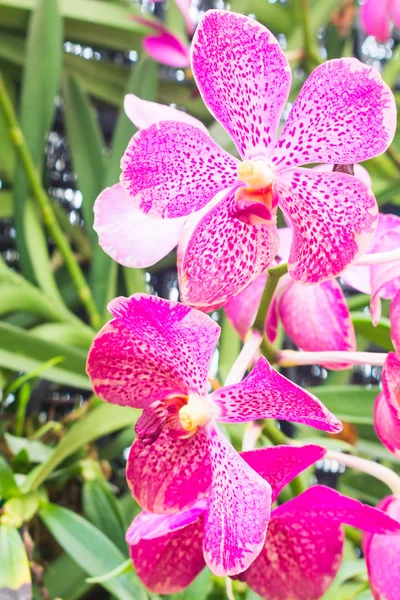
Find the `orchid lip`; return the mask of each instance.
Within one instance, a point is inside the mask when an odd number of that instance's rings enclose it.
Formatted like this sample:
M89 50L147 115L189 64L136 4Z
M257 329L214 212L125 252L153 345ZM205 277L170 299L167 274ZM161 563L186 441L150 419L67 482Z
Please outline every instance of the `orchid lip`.
M190 395L189 398L188 403L179 410L179 418L182 428L189 432L193 432L194 433L198 426L204 426L211 420L212 414L211 406L206 399L196 395Z

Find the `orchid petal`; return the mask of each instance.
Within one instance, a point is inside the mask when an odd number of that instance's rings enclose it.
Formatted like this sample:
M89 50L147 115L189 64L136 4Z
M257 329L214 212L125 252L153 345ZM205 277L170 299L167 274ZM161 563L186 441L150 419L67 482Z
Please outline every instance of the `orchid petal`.
M278 308L280 317L285 331L296 345L304 351L322 351L337 350L353 352L356 350L356 340L354 328L346 300L339 283L335 279L312 286L304 286L297 284L290 285L279 299ZM330 369L348 369L351 365L344 363L340 365L334 365L328 364L323 366Z
M137 438L132 445L126 468L126 477L133 496L142 508L147 511L161 514L179 511L187 508L197 500L205 496L211 483L211 468L207 435L204 428L200 428L190 437L183 439L175 439L169 436L168 428L164 427L159 436L153 444L144 444Z
M247 465L222 434L214 426L208 426L212 467L212 484L210 490L208 510L205 514L204 556L207 564L215 575L236 575L248 567L261 550L264 544L270 514L271 500L271 489L268 483Z
M203 551L203 516L194 509L190 509L177 515L160 516L142 513L134 520L127 533L127 541L129 545L130 555L137 575L150 591L157 594L174 594L187 587L205 566ZM176 520L181 522L180 527L176 527Z
M310 444L302 447L286 446L277 446L242 452L241 455L248 465L262 477L267 480L272 489L272 496L271 501L274 502L283 488L301 472L325 456L326 449L320 446Z
M124 98L124 108L125 112L128 117L138 129L147 128L156 123L163 121L181 121L197 127L207 133L209 132L202 122L197 119L186 112L174 108L170 106L144 100L133 94L127 94Z
M193 34L195 27L190 15L190 8L192 3L191 0L174 0L181 13L185 23L188 34L191 35Z
M387 534L383 535L369 533L364 535L363 542L363 550L366 560L368 571L371 590L374 596L375 600L397 600L398 592L400 588L400 568L398 557L400 554L400 536ZM394 496L390 496L383 499L376 507L384 511L395 520L400 521L400 500Z
M220 10L208 10L195 32L192 44L192 69L200 92L209 110L230 135L242 156L247 159L265 155L266 149L274 143L281 115L289 94L291 81L291 72L287 60L276 39L266 28L249 17Z
M317 67L306 80L294 104L275 150L272 161L280 172L290 167L312 163L327 163L352 164L372 158L384 152L393 140L396 126L396 107L393 94L375 69L362 63L354 58L342 58L328 61Z
M202 130L181 121L164 121L138 132L133 136L121 161L121 183L141 211L151 216L169 218L185 216L201 208L211 201L218 191L231 187L237 180L237 167L238 161L223 150Z
M94 207L95 218L94 223L94 228L99 237L99 243L103 250L116 261L125 266L133 268L139 268L151 266L168 254L178 243L185 221L185 217L166 221L149 217L137 209L132 200L123 189L120 183L106 189L97 197Z
M319 600L329 587L339 567L343 548L344 536L340 523L346 523L368 531L383 533L400 531L400 525L380 511L363 504L356 500L346 497L332 489L321 486L314 486L292 500L276 508L272 513L265 546L263 550L243 576L251 588L267 600L286 600L291 597L301 600Z
M381 298L392 299L400 289L400 262L394 263L383 263L370 266L371 290L372 290L370 307L372 320L375 326L379 322L381 315ZM400 244L400 218L397 217L396 229L392 229L385 234L376 239L373 248L373 253L382 252L387 252L399 248Z
M310 169L297 169L285 173L276 179L275 185L281 207L290 221L293 228L293 239L289 261L289 272L293 279L304 284L314 284L336 277L365 251L376 227L378 210L375 198L369 188L359 180L351 176L339 172L331 173L319 173Z
M388 354L382 373L382 380L383 392L379 394L375 402L374 411L374 422L376 433L384 445L393 453L400 456L400 407L399 402L400 396L399 392L400 386L400 358L392 352Z
M367 34L376 37L379 42L385 42L389 40L390 36L390 11L392 0L366 0L360 8L360 15L362 26Z
M338 419L328 411L316 397L295 384L273 369L264 357L260 357L252 371L242 382L220 388L211 394L211 400L218 408L217 420L221 422L244 422L258 419L273 418L287 420L306 424L324 431L336 432L341 431L342 425Z
M391 304L390 311L391 332L391 336L396 353L400 356L400 290L394 298Z
M266 274L264 272L238 295L231 298L225 306L225 313L234 328L239 334L242 339L244 339L254 322L265 286L267 278Z
M187 45L176 36L165 29L161 34L150 36L146 36L143 40L143 46L144 48L151 58L160 63L175 68L186 68L190 66L190 50L188 45Z
M235 193L233 189L200 220L191 237L182 260L181 291L184 302L194 306L210 305L224 302L244 289L266 269L274 258L278 249L279 240L276 227L262 224L258 225L249 225L232 216L232 212L235 208Z
M192 393L203 395L207 390L207 379L209 363L219 337L220 328L210 317L189 307L153 296L142 294L136 294L128 298L117 298L109 305L109 309L115 318L103 327L97 335L89 352L87 367L88 374L92 381L93 389L98 396L112 403L140 408L145 408L156 400L163 400L172 394L185 394Z

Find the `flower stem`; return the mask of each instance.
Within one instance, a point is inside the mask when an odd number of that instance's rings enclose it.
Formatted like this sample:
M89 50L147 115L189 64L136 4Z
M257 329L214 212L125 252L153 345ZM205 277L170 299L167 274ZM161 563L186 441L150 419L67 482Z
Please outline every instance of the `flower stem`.
M370 254L364 254L355 264L358 266L370 265L379 264L385 264L395 262L400 262L400 249L398 248L393 250L386 252Z
M41 212L44 223L62 255L72 280L77 290L78 295L86 309L92 326L98 329L101 325L101 318L93 299L92 295L78 262L62 230L59 225L52 205L44 188L28 147L3 80L0 73L0 107L7 125L9 137L17 152L28 179L33 195Z
M323 365L328 363L339 364L348 363L354 365L364 365L383 366L387 357L386 353L355 352L337 351L309 352L304 352L289 350L283 350L279 352L278 364L283 367L306 365Z
M372 476L386 484L390 488L394 495L400 498L400 477L392 470L376 462L348 454L328 450L323 458L333 460L350 468L356 469Z
M226 378L224 385L230 385L238 383L241 381L250 364L259 348L262 341L262 337L258 331L250 331L246 337L246 339L241 351L231 368Z

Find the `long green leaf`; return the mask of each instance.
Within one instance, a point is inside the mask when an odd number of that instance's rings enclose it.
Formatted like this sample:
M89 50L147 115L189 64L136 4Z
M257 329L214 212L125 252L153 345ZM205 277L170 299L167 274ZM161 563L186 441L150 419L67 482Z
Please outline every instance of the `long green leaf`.
M372 323L371 317L362 313L355 312L357 313L351 313L353 323L356 332L384 349L389 351L393 351L393 346L390 335L390 320L384 317L381 318L376 328Z
M11 468L2 456L0 454L0 499L5 499L19 494L19 489L14 478L14 474Z
M53 504L49 504L40 511L40 516L54 537L68 555L87 572L90 577L98 577L106 574L120 566L126 558L110 540L100 531L90 523L75 513L65 508ZM102 581L102 586L119 600L133 600L146 599L145 590L140 588L133 573L126 573L114 578Z
M373 407L374 401L379 392L379 388L375 386L368 389L362 386L317 386L308 389L321 400L328 409L332 412L340 419L355 424L373 424Z
M58 10L58 3L54 0L37 0L30 22L27 40L23 78L22 83L20 121L23 132L34 161L40 169L43 160L46 137L53 121L55 110L55 97L58 90L62 56L62 23ZM52 297L61 301L49 263L46 237L42 228L39 217L28 195L28 184L22 166L18 163L15 177L14 200L14 215L17 234L16 239L19 252L22 270L29 279L38 281L42 288Z
M31 597L31 578L28 558L21 537L16 528L10 525L0 524L0 591L3 598L11 598L14 600L24 600Z
M41 484L53 471L61 462L86 444L105 435L124 428L130 423L134 425L139 415L139 411L132 408L115 406L110 404L102 403L90 412L70 430L54 450L48 461L44 463L29 475L27 484L25 488L26 491L37 489Z
M0 178L5 182L11 182L13 178L15 167L15 152L10 139L7 133L7 127L3 115L0 113L0 138L1 142L0 147ZM11 198L5 196L5 192L0 192L0 218L12 216L12 196L10 193ZM10 79L3 76L6 87L14 103L15 93L15 84ZM6 207L9 210L5 212ZM11 212L9 212L10 207L11 208Z
M86 573L66 553L57 558L46 567L44 574L44 582L46 587L49 592L51 598L62 598L62 600L78 600L86 595L92 586L86 582Z

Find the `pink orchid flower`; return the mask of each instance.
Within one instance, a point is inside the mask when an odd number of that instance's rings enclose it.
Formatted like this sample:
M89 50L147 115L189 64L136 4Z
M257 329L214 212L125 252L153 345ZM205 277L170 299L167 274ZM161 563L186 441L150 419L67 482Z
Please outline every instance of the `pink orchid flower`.
M246 571L240 574L239 578L246 581L261 596L270 600L318 600L329 587L339 567L343 549L344 537L340 523L346 523L374 533L400 532L400 525L380 511L360 503L324 486L315 486L292 500L276 508L272 512L265 542L259 555ZM208 520L208 500L204 498L185 511L171 515L155 515L143 512L136 517L128 531L126 538L136 573L150 591L157 593L176 593L189 585L207 563L214 572L214 565L209 563L206 543ZM280 446L241 453L242 458L257 472L270 483L272 490L272 501L276 500L283 487L299 473L324 455L325 450L318 446L309 445L301 448ZM214 538L213 542L218 550L221 541ZM237 542L234 536L228 540L236 547ZM240 540L237 551L241 551Z
M366 560L372 593L375 600L398 600L400 587L400 537L396 535L371 533L368 533L363 535L363 550ZM395 496L387 496L376 506L400 523L400 499Z
M374 421L376 433L382 442L391 452L400 457L400 292L398 292L391 305L390 317L391 321L391 335L395 351L388 354L382 372L382 391L376 399L374 409Z
M362 25L366 33L369 35L375 36L379 42L385 42L390 38L391 26L392 21L398 28L400 25L400 0L365 0L360 9L360 14Z
M172 33L160 22L136 15L131 18L136 22L150 28L154 31L154 35L148 35L143 38L143 47L152 59L160 63L170 67L184 69L190 66L190 48L188 44Z
M376 326L381 316L381 299L393 299L400 288L400 255L396 262L376 262L376 264L362 264L364 256L360 258L359 263L344 272L341 276L346 283L359 291L371 295L370 308L372 321ZM372 259L374 255L379 255L400 249L400 217L390 214L379 214L377 228L365 254Z
M208 394L207 377L210 360L219 338L220 328L210 317L187 306L144 294L136 294L129 298L118 298L110 303L109 309L114 318L98 333L89 352L87 369L95 394L109 402L144 409L136 425L137 437L131 448L127 466L127 480L134 497L145 510L158 513L169 513L185 509L209 492L207 540L206 545L210 550L208 561L216 571L223 569L225 573L236 574L248 566L262 547L270 514L270 489L267 483L248 466L221 433L215 422L234 423L266 418L294 420L330 432L340 432L341 424L317 399L274 371L262 356L251 372L242 382L229 385ZM234 528L236 539L241 539L245 550L239 554L231 548L220 548L220 554L215 554L213 539L230 539Z
M288 270L294 279L302 283L317 283L336 277L364 251L376 226L377 212L376 202L369 188L357 178L341 173L320 173L298 166L317 162L351 164L368 159L385 151L393 138L396 121L396 110L393 94L375 70L352 58L328 61L317 68L306 81L292 109L278 142L275 141L280 118L289 93L291 78L289 65L276 40L268 30L250 18L230 12L212 10L206 13L195 33L192 45L192 70L204 102L235 142L243 162L228 154L200 129L182 122L166 121L142 130L133 137L122 160L121 183L137 207L147 215L167 219L183 217L208 205L219 191L225 190L224 198L210 207L193 232L182 260L183 284L183 300L190 305L208 305L223 302L243 289L266 269L277 253L279 242L275 223L278 203L294 230Z

